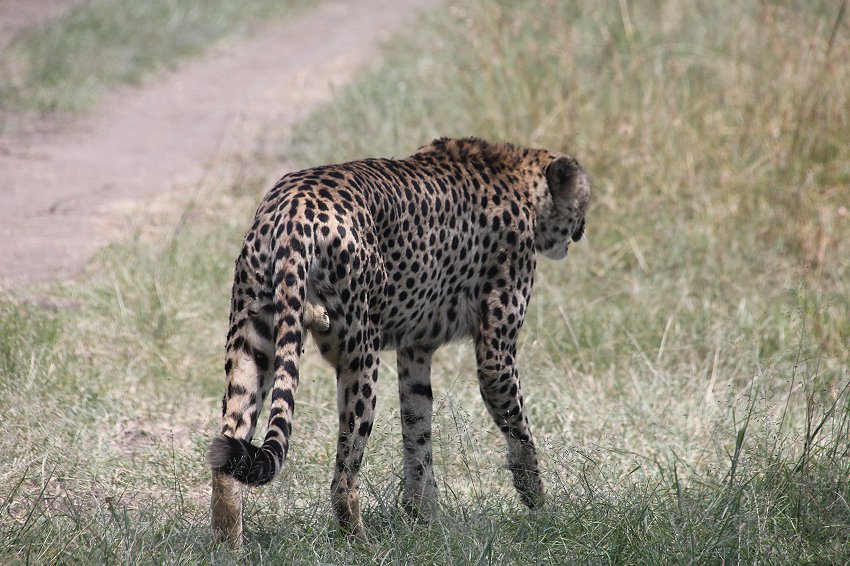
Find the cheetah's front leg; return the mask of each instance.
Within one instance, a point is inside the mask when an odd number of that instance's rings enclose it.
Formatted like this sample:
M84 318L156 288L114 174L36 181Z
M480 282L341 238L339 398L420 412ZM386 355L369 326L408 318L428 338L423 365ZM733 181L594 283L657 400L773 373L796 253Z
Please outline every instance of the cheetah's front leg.
M502 328L502 340L492 339L492 330L499 324L504 326L504 321L491 319L482 329L481 333L476 339L476 353L480 391L489 413L506 438L508 447L507 460L507 467L512 472L514 485L518 492L522 501L527 507L532 508L542 503L544 493L543 482L540 474L536 449L524 409L524 404L516 362L516 341L503 338L512 334L510 329Z

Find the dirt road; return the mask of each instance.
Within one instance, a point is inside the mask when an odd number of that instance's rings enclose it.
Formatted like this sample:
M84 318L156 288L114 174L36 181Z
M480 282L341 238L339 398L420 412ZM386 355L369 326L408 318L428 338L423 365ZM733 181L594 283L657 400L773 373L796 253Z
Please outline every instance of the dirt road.
M345 83L376 54L379 41L411 21L417 11L438 4L438 0L340 0L325 2L297 18L264 27L248 39L222 43L212 48L202 59L195 60L141 88L122 87L104 97L92 112L55 132L0 137L0 287L21 287L28 283L73 276L108 237L102 226L110 204L127 199L143 199L157 192L195 186L209 162L221 156L252 155L261 132L270 128L282 133L332 94L333 87Z

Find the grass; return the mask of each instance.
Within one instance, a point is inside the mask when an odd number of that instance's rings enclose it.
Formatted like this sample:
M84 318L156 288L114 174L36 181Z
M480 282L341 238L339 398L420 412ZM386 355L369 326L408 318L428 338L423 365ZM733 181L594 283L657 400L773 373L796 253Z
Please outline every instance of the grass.
M181 60L200 53L210 44L227 36L245 34L257 23L303 7L309 3L303 0L234 2L227 0L147 0L143 2L127 2L119 0L87 0L53 21L20 34L0 54L0 127L16 128L38 115L75 112L90 108L103 92L118 84L136 84L152 72L173 67Z
M537 1L534 5L475 0L441 9L416 36L389 45L386 61L301 125L290 143L237 168L236 181L214 182L171 208L186 211L183 222L166 222L160 239L144 237L145 219L137 219L139 236L101 252L85 281L52 292L69 308L49 309L6 300L0 317L1 453L11 455L0 474L0 536L3 562L264 563L747 563L840 564L850 562L850 354L850 212L850 17L834 2L739 2L734 5L671 1L590 3ZM434 136L474 134L573 152L593 175L595 190L586 245L574 249L566 263L542 262L519 351L526 403L539 444L549 499L542 510L529 514L517 502L502 464L503 444L478 397L469 345L442 348L435 359L435 459L443 507L440 521L430 526L407 523L399 509L401 447L392 353L383 357L377 421L364 466L365 518L374 545L353 549L333 535L327 495L335 430L333 378L309 345L298 395L293 450L280 480L246 495L246 547L242 557L208 545L208 474L202 459L222 391L221 361L232 261L255 205L283 159L308 164L371 155L404 155Z

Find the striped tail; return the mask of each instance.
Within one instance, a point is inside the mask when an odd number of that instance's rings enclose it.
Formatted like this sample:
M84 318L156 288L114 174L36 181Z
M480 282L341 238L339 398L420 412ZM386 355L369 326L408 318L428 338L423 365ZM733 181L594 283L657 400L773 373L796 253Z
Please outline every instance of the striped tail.
M299 364L304 332L303 320L306 301L307 274L309 270L308 254L312 254L312 246L292 236L287 240L285 235L275 251L273 286L274 320L274 379L271 391L271 406L268 423L268 430L262 446L253 445L250 440L222 435L213 440L208 455L209 464L213 469L231 476L244 484L256 486L268 483L278 474L288 453L294 407L294 396L299 380Z

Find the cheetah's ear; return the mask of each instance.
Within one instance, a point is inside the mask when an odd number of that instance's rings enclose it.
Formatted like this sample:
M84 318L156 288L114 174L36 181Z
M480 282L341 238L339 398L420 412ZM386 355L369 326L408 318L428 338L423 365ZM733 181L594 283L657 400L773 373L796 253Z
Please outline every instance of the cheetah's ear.
M550 162L545 171L550 193L555 201L562 203L566 206L573 207L583 212L588 206L591 192L590 183L586 173L577 160L568 156L561 156Z
M558 157L548 164L546 171L546 176L548 183L550 192L555 200L572 200L576 198L578 186L578 178L582 171L576 160L569 157Z

